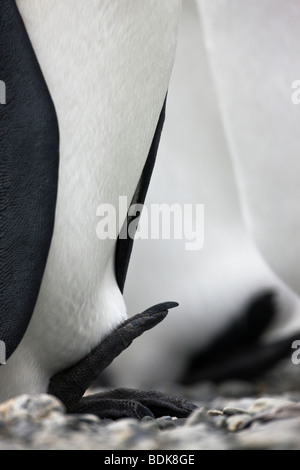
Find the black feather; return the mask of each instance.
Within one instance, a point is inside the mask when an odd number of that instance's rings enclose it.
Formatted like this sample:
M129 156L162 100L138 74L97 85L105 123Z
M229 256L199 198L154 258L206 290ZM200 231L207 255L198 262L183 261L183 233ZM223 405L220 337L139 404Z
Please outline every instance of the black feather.
M6 85L6 104L0 105L0 339L6 343L7 358L13 353L24 335L33 312L41 284L53 231L58 178L59 138L58 124L55 110L45 81L21 17L14 0L1 0L0 7L0 78Z

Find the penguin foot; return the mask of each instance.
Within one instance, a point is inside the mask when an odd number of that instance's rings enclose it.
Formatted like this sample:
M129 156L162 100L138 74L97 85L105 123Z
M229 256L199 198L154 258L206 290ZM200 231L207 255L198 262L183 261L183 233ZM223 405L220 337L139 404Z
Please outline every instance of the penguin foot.
M183 385L189 385L203 381L210 381L218 383L225 380L237 379L240 380L254 380L264 373L282 359L289 355L294 336L272 344L264 344L260 342L260 339L277 315L277 305L276 294L273 292L264 292L253 300L244 313L214 340L209 345L206 349L203 349L192 357L189 363L188 367L180 381Z
M191 414L196 408L196 406L182 399L166 394L155 391L144 391L128 389L117 389L111 391L97 394L83 398L79 402L74 408L71 408L70 412L84 414L89 413L94 414L103 419L118 419L127 417L141 419L147 416L153 417L172 416L179 418L185 418Z
M74 366L58 374L51 379L48 392L62 401L66 407L68 412L77 413L93 413L102 418L116 419L123 417L132 417L141 418L145 416L159 416L167 414L174 414L179 417L186 416L192 412L195 406L181 399L157 392L145 392L122 389L88 397L82 398L86 391L104 369L108 367L116 357L120 355L135 339L161 322L167 315L169 310L179 305L173 302L167 302L153 307L140 314L128 319L106 338L87 356Z

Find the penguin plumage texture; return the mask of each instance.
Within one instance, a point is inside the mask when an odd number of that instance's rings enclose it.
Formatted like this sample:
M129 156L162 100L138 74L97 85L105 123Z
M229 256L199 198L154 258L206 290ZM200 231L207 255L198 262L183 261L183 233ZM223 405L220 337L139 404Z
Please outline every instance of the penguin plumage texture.
M176 303L161 304L128 319L122 294L132 247L132 240L99 240L96 235L97 209L100 204L109 204L117 208L120 195L127 196L127 201L144 202L154 164L164 119L165 103L173 63L181 1L157 0L140 1L92 0L88 2L55 0L3 0L0 9L0 69L7 88L7 104L1 107L1 199L0 222L2 303L0 333L8 346L8 364L0 369L0 400L22 393L50 392L59 397L71 412L93 412L102 417L169 415L185 416L194 409L192 404L158 393L122 389L82 399L88 386L134 339L163 320ZM204 255L208 275L204 283L201 259L181 264L202 286L202 305L218 305L216 310L229 313L209 329L203 328L207 348L192 358L190 371L182 380L187 383L197 380L226 378L229 371L255 372L279 359L289 349L290 338L257 351L255 342L274 319L276 308L272 289L279 293L279 302L294 304L296 310L300 301L266 264L249 237L240 212L239 199L241 193L246 219L263 254L279 276L298 292L297 269L290 242L282 262L280 246L286 235L284 230L268 243L281 213L288 228L291 217L297 223L295 211L283 195L290 172L281 172L283 149L275 149L273 138L259 140L267 156L275 154L277 163L271 171L269 194L280 198L277 212L272 209L271 197L265 197L265 170L270 168L268 158L253 162L254 149L248 144L257 134L255 113L247 112L245 101L250 95L247 85L236 93L231 87L234 82L236 65L229 53L236 45L229 34L224 41L224 21L227 2L202 0L204 37L212 68L208 72L205 58L204 81L215 79L216 88L207 93L214 103L207 115L216 124L217 134L208 132L206 151L214 138L216 151L212 161L201 162L208 181L219 188L215 194L203 186L203 194L210 207L209 226L210 252L220 261L216 284L225 278L222 288L213 293L224 302L209 301L211 281L215 276L211 255ZM240 37L241 60L250 57L245 67L256 86L258 82L253 56L271 55L271 41L264 41L264 14L270 12L271 0L264 0L259 19L261 34L251 44L251 29L232 24L233 38ZM198 293L188 275L180 290L191 306L199 308ZM201 168L190 177L191 202L199 202ZM256 17L257 3L235 7L235 19L241 16L245 7L250 26ZM190 330L180 330L181 339L186 335L189 346L198 339L195 324L184 320ZM183 342L175 350L170 348L172 362L179 372L183 359ZM249 347L242 367L233 360L244 339ZM274 109L265 102L263 116L272 121L272 137L281 126L270 118ZM234 304L242 306L246 315L238 322L229 308ZM279 38L280 22L270 16L268 30ZM298 166L294 166L295 133L293 134L288 154L296 177ZM296 7L290 0L283 16L283 25ZM219 353L216 343L226 348L228 355L217 364ZM289 47L296 29L292 27L281 52ZM286 75L279 73L281 98ZM235 119L235 108L244 110L243 119ZM175 370L164 361L158 361L162 370ZM224 191L221 204L215 204L221 187ZM178 146L172 166L182 174L176 158ZM239 286L237 296L232 296L236 278ZM278 72L278 64L275 59L270 71ZM241 72L240 83L250 83ZM189 150L200 161L192 143ZM278 180L282 191L274 194ZM244 134L246 122L252 132ZM293 184L293 194L297 196L298 186ZM161 357L159 347L152 358ZM226 176L213 170L215 164ZM134 300L143 296L141 288ZM230 340L238 332L238 342ZM144 348L145 361L150 349ZM261 40L265 48L258 49ZM224 155L219 151L224 143ZM56 197L55 225L53 230Z
M59 147L59 135L57 118L52 100L23 23L14 1L2 1L0 8L0 75L7 88L6 93L6 104L1 105L0 152L0 273L1 280L0 299L0 338L5 341L7 359L11 356L20 342L28 326L38 295L45 267L53 230L57 190Z
M161 131L164 113L163 109L173 63L181 1L153 0L145 2L110 0L70 1L6 0L0 5L1 19L14 27L19 26L12 43L2 50L1 67L6 68L6 53L15 48L22 56L23 40L28 46L30 58L24 57L30 78L40 71L37 60L42 72L31 86L44 89L44 100L50 109L49 115L43 116L38 100L30 102L34 119L30 122L32 133L23 137L24 146L31 144L40 158L34 175L42 192L48 192L43 179L39 174L40 167L57 163L58 136L49 130L49 142L40 142L40 127L48 119L54 128L57 122L49 94L44 83L45 79L56 110L60 136L58 193L53 236L45 270L33 313L33 302L27 304L32 317L28 327L24 326L22 331L25 335L5 367L0 369L0 399L6 399L22 393L39 393L47 391L52 377L51 392L59 396L71 411L77 411L80 399L94 374L95 361L100 358L106 364L136 337L163 319L174 303L167 303L138 315L134 321L127 320L126 309L120 288L124 282L131 246L125 246L123 266L116 272L115 259L117 241L97 239L97 209L100 204L110 204L117 208L120 194L128 197L128 206L134 195L143 198L145 191L136 192L142 175L147 186ZM106 395L89 404L99 416L110 417L152 415L146 407L145 394L127 390L122 400ZM187 415L194 407L175 398L152 394L151 403L160 402L162 414L168 413L168 407L180 415ZM20 154L15 170L22 179L22 169L36 154ZM52 221L55 190L49 202L36 201ZM44 268L45 244L51 237L51 229L44 240L37 229L34 242L43 243L42 260L36 262ZM7 103L7 112L14 113L14 96ZM22 150L22 142L15 142L14 157ZM56 150L54 155L42 154L42 144L48 145L48 152ZM31 222L38 230L43 218ZM11 75L17 71L18 64L11 64ZM29 224L34 213L29 213L24 200ZM6 41L6 32L1 28L1 40ZM9 95L12 85L8 76L7 85ZM40 283L42 275L40 269L36 274ZM9 122L4 122L1 129L9 128ZM9 241L10 232L5 232L5 239ZM53 190L57 183L54 172ZM18 118L26 122L26 115ZM118 265L122 261L118 251ZM79 395L73 386L75 380ZM15 181L14 191L19 191ZM144 404L137 403L138 396ZM30 179L25 184L30 187Z

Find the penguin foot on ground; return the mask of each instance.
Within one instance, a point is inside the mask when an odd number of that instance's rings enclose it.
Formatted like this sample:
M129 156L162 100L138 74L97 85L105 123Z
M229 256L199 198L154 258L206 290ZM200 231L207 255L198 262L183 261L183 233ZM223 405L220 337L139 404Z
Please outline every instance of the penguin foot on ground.
M292 342L299 338L299 332L288 338L269 344L261 343L260 339L275 318L277 313L277 309L276 294L272 292L265 292L251 302L244 315L236 320L224 331L205 349L203 349L192 357L188 367L180 382L186 385L202 381L212 381L218 383L224 380L236 379L245 380L253 380L273 366L280 360L290 355Z
M83 398L78 403L71 411L73 413L91 413L96 415L100 418L105 419L109 418L114 420L129 417L140 419L149 416L155 418L166 416L175 416L178 418L187 418L197 407L193 404L183 399L153 390L151 391L144 391L133 389L124 389L120 388L107 392L97 394Z
M126 417L132 417L140 419L146 416L158 417L168 415L175 415L179 417L187 417L196 407L187 401L155 391L144 391L125 389L120 389L82 398L87 389L104 369L131 344L133 340L162 321L167 315L169 310L179 305L173 302L167 302L153 307L127 320L113 332L96 348L87 356L74 366L56 375L50 382L49 393L60 399L65 405L68 411L74 413L90 413L98 415L100 418L115 419Z

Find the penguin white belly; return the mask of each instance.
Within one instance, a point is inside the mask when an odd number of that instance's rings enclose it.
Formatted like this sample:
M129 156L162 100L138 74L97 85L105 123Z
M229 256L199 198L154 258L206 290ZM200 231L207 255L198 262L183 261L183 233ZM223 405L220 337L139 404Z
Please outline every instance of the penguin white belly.
M194 0L185 0L179 32L177 54L168 97L168 116L161 142L158 159L147 199L147 205L150 210L150 204L205 204L205 244L201 251L185 251L185 240L139 240L135 242L125 293L126 302L131 311L135 304L140 309L143 305L157 302L161 296L177 300L181 304L160 326L134 342L131 347L115 360L110 370L116 386L122 385L143 387L180 378L192 351L197 351L209 344L238 314L242 315L249 301L257 294L269 289L278 292L278 300L286 323L272 332L272 338L287 334L295 328L291 318L300 307L296 297L289 292L267 265L246 232L239 204L239 196L229 151L220 116L217 98L203 39L203 35Z
M55 229L44 278L33 317L24 338L8 363L0 372L0 400L20 393L45 391L52 375L81 359L126 317L126 308L115 278L114 268L115 240L99 240L96 234L97 220L96 211L100 204L112 204L118 210L119 195L127 196L130 203L135 191L148 154L167 91L173 62L177 25L181 4L181 0L125 0L67 0L46 0L18 0L17 3L42 69L57 111L60 133L60 161L59 184Z
M216 82L225 126L238 176L248 224L263 255L273 268L296 292L300 294L300 222L299 211L300 189L300 162L299 158L300 142L299 132L300 114L300 106L292 103L292 96L295 91L291 85L300 78L300 63L299 59L300 43L299 23L300 5L297 0L256 0L249 2L230 0L199 0L201 5L206 35L206 39Z

